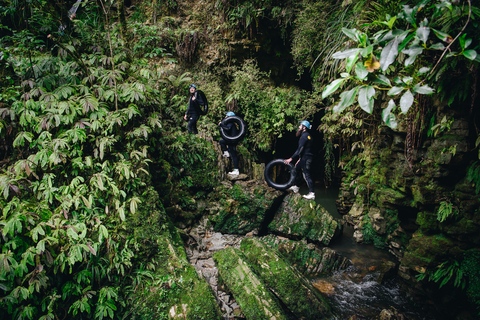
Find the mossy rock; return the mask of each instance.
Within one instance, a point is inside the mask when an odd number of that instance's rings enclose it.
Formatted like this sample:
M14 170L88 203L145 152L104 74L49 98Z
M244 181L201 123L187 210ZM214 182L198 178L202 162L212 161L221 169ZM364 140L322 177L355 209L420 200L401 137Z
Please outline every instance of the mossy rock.
M312 243L307 244L302 241L297 241L275 236L275 235L270 234L259 239L269 247L277 250L281 254L285 261L289 263L303 274L309 277L318 276L322 274L327 274L337 270L342 270L351 265L351 260L339 255L333 250L327 247L320 248Z
M221 319L221 313L217 304L212 290L205 280L199 278L194 268L188 261L181 236L173 224L168 218L162 205L158 200L158 195L151 187L143 195L137 212L126 223L126 229L132 229L138 245L135 249L135 257L137 262L147 267L145 272L151 271L152 279L146 283L138 284L138 288L133 296L129 297L132 302L131 313L131 318L140 319L148 319L165 318L167 314L172 318L180 317L182 319Z
M228 247L214 254L214 259L223 282L228 288L240 306L245 317L252 320L263 319L269 319L288 320L287 316L280 306L279 302L266 286L262 280L255 273L249 265L247 259L241 251L232 247Z
M218 232L233 234L244 234L260 228L271 211L281 199L282 193L262 185L247 182L242 184L236 184L230 189L222 189L223 193L217 194L220 199L219 204L220 208L217 215L210 220L214 223L214 230Z
M247 238L242 240L240 248L249 261L256 273L260 276L267 286L298 319L327 319L332 317L330 307L318 291L294 268L288 263L284 261L277 251L267 247L266 245L255 239L251 238Z
M303 199L299 194L288 194L285 198L271 223L268 225L268 229L274 233L295 237L301 239L305 239L328 246L333 237L341 233L341 229L338 223L326 209L312 201Z
M457 256L461 250L454 241L440 234L432 235L427 235L417 231L410 240L403 257L401 261L402 266L415 270L419 270L423 268L436 266L437 262L449 259L453 256Z

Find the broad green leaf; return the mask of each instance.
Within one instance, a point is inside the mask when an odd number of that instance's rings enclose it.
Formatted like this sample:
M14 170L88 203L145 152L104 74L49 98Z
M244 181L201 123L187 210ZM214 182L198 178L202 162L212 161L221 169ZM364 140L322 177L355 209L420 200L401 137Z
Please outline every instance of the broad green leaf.
M368 86L366 87L361 87L359 90L358 102L361 108L368 113L371 114L373 110L374 102L373 96L375 95L375 90L372 86Z
M403 87L395 86L393 87L389 90L387 94L391 96L393 96L398 94L404 90L404 88Z
M431 45L429 49L434 50L444 50L445 48L445 46L441 43L436 43L432 45L432 47Z
M416 35L419 40L420 40L425 44L427 41L430 33L430 29L428 26L428 21L426 17L420 24L416 31Z
M335 107L334 105L333 111L334 113L338 113L342 112L345 108L353 104L354 101L358 90L358 87L356 87L350 90L346 91L345 91L340 94L341 99L339 103Z
M449 43L452 39L452 38L449 34L432 28L431 30L432 30L437 37L439 39L444 42L445 42Z
M359 54L357 52L356 54L347 58L346 65L346 72L349 73L350 73L352 69L354 64L357 62Z
M467 50L463 52L463 55L470 60L475 60L475 59L477 56L477 52L475 50L471 49L472 50Z
M414 97L410 90L407 90L402 96L400 100L400 108L402 112L402 113L406 114L412 105L414 101Z
M397 124L395 116L392 112L392 111L395 107L396 106L394 101L392 100L390 100L387 107L382 112L382 119L385 123L388 126L393 129L397 128Z
M372 53L373 51L373 45L369 45L371 46L368 46L364 48L360 51L360 53L362 57L366 57Z
M385 75L381 74L379 74L375 80L375 82L388 86L391 86L391 82L390 81Z
M333 59L342 59L347 58L356 54L362 50L359 48L355 48L353 49L349 49L345 51L339 52L334 53L332 56Z
M355 72L359 80L363 80L367 77L369 73L362 63L360 62L355 65Z
M15 147L24 145L24 141L26 140L29 142L31 142L33 138L33 134L31 132L27 132L23 131L18 133L17 136L13 142L13 146Z
M414 17L414 9L412 8L408 5L404 5L403 8L403 12L402 10L401 14L405 19L405 20L413 26L416 27L416 21Z
M395 60L398 54L398 37L396 37L388 43L384 48L381 53L380 61L380 65L383 71L385 71Z
M415 45L416 46L412 46L408 49L403 50L402 52L410 56L405 60L405 66L408 66L412 64L415 60L417 56L423 52L423 48L419 46Z
M359 31L356 29L352 29L342 28L341 31L351 39L357 42L359 41Z
M341 85L345 80L345 78L341 78L343 79L337 79L333 81L333 82L326 86L322 94L322 99L334 93Z
M420 84L414 85L413 92L421 94L430 94L434 93L434 89L428 86L429 85L420 86Z

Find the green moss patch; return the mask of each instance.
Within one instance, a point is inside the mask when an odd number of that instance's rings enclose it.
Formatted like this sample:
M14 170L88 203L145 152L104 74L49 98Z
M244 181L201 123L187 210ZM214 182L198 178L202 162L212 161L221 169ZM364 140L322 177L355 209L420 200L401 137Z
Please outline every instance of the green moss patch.
M327 246L336 233L339 232L339 226L327 210L320 205L308 200L303 199L299 194L292 194L286 196L282 204L277 212L273 221L269 224L268 228L271 232L307 239L314 242L320 243Z
M300 319L320 319L331 316L330 309L319 292L294 268L288 263L286 263L276 250L270 249L262 243L255 239L251 238L247 238L241 241L241 249L252 266L253 270L260 276L265 283L294 315Z
M241 251L232 247L229 247L216 253L214 257L218 270L223 282L231 292L240 306L247 319L276 319L280 320L288 318L282 310L276 298L269 290L264 283L254 272L248 264L247 260Z

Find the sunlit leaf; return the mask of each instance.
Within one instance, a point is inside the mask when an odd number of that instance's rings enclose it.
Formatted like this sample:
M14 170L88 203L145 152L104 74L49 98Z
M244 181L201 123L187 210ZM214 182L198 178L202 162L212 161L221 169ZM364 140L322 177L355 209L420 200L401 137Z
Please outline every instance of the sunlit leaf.
M345 108L353 104L354 101L358 90L358 87L354 87L356 88L346 91L342 92L340 95L341 99L339 103L335 107L334 105L333 111L334 113L338 113L342 112Z
M420 84L414 85L413 92L421 94L430 94L434 93L434 89L430 87L427 85L420 86Z
M393 87L389 90L387 94L391 96L393 96L398 94L404 90L404 88L403 87L395 86Z
M342 79L338 79L333 81L333 82L326 86L322 94L322 99L334 93L341 85L345 80L343 77Z
M359 48L355 48L353 49L349 49L345 51L339 52L334 53L332 56L333 59L342 59L347 58L355 55L362 50Z
M390 100L387 107L382 112L382 119L385 123L388 126L393 129L397 128L397 124L395 116L392 112L392 111L396 106L394 101L392 100Z
M357 63L355 66L355 72L359 80L363 80L367 77L369 73L362 63Z
M402 96L400 100L400 108L402 112L402 113L406 114L412 105L414 101L414 97L410 90L407 90Z
M472 50L467 50L463 52L463 55L470 60L475 60L477 56L477 52L475 50L471 49Z
M373 110L374 102L373 96L375 95L375 90L372 86L368 86L366 87L361 87L359 90L358 102L361 108L368 113L371 114Z
M381 53L380 60L380 65L383 71L385 71L395 60L398 54L398 38L396 37L388 43L383 49Z

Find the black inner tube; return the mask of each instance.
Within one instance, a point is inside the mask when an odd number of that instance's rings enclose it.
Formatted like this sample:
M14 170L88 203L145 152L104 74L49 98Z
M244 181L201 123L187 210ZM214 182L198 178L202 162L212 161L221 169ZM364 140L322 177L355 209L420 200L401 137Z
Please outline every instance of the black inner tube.
M266 181L269 186L279 190L285 190L292 186L295 182L296 172L295 167L291 164L285 164L283 159L275 159L268 163L265 168L264 176Z
M219 128L221 137L226 141L228 142L235 143L239 142L244 136L246 132L245 124L242 118L241 118L237 116L231 116L222 120L222 125L226 125L230 123L230 122L234 122L238 127L238 131L236 135L232 136L227 135L226 130L223 129L221 125Z

